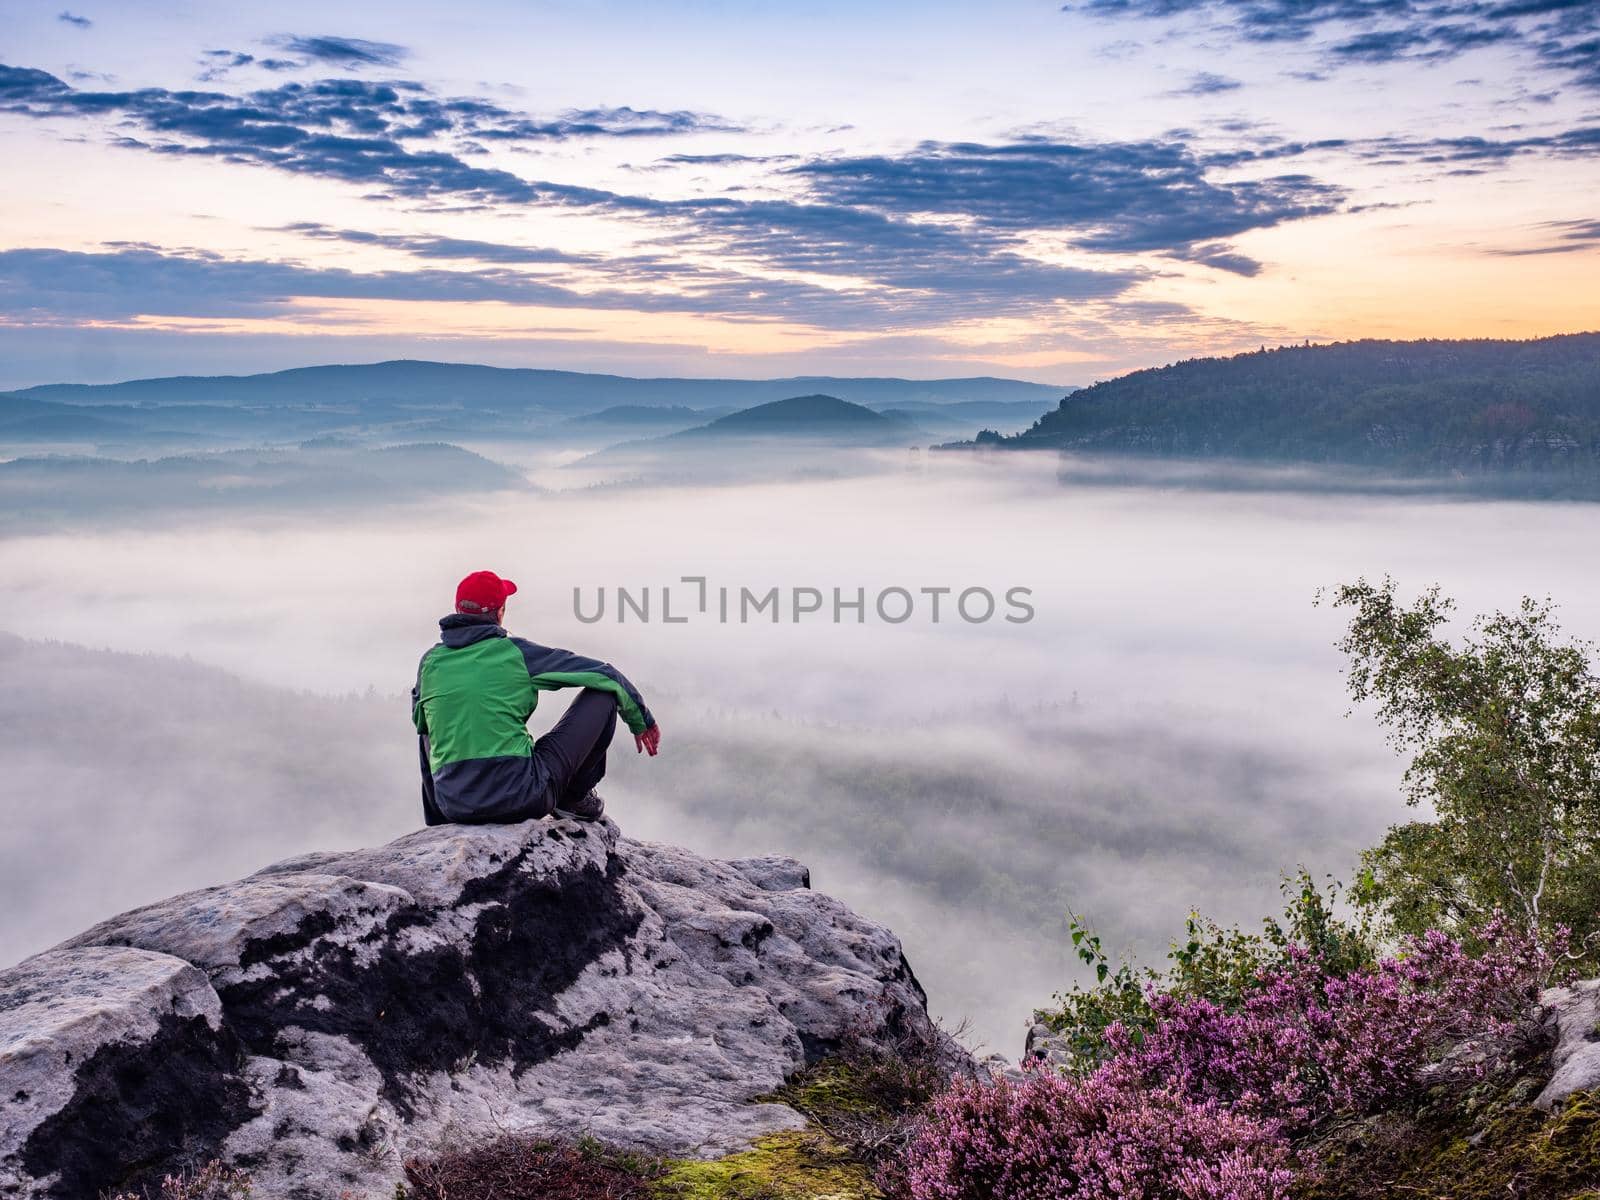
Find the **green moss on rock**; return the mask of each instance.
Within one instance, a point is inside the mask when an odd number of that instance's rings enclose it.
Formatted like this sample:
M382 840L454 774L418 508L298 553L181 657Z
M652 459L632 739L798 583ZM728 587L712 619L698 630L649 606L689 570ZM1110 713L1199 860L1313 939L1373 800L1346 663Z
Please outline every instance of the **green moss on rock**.
M1341 1130L1316 1148L1322 1171L1302 1191L1307 1200L1369 1200L1400 1195L1427 1200L1600 1200L1600 1092L1577 1093L1553 1113L1534 1108L1527 1079L1496 1094L1483 1092L1423 1106L1408 1114L1391 1113Z
M571 1142L511 1135L490 1144L406 1163L413 1200L728 1200L884 1200L884 1188L899 1194L902 1185L900 1155L922 1108L947 1082L937 1038L927 1038L887 1048L852 1045L798 1073L776 1092L756 1099L789 1105L809 1120L808 1128L761 1137L750 1149L713 1160L669 1159L630 1153L587 1138Z
M874 1080L860 1064L838 1057L828 1058L798 1074L769 1098L785 1103L814 1119L826 1115L849 1115L865 1117L881 1114L884 1106L873 1087Z
M809 1130L771 1135L759 1140L752 1149L710 1161L672 1160L665 1163L663 1173L650 1184L651 1194L661 1200L882 1200L867 1168L827 1135Z
M1593 1092L1575 1095L1555 1113L1545 1114L1528 1106L1510 1111L1489 1122L1479 1135L1455 1139L1440 1148L1428 1170L1442 1181L1453 1181L1453 1192L1463 1198L1507 1194L1561 1197L1600 1196L1600 1100Z

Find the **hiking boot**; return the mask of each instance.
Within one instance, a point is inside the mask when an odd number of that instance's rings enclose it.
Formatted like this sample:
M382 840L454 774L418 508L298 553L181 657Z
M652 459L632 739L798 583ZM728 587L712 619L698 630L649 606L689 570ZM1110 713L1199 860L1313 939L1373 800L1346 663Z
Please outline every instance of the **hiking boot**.
M582 821L597 821L604 813L604 799L592 789L583 796L556 808L555 815L559 818L570 818Z

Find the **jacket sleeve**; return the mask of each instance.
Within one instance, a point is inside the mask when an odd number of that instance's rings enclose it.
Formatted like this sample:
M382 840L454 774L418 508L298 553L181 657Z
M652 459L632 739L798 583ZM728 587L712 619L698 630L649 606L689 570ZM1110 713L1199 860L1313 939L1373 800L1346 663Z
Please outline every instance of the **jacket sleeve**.
M523 654L533 686L538 690L552 690L567 687L590 688L610 693L616 697L622 719L633 734L641 733L656 723L639 692L629 680L611 664L562 649L546 647L518 638L511 638Z
M423 664L427 661L427 653L418 663L417 677L411 692L413 724L418 734L426 736L429 732L424 707L421 701L421 695L420 688Z

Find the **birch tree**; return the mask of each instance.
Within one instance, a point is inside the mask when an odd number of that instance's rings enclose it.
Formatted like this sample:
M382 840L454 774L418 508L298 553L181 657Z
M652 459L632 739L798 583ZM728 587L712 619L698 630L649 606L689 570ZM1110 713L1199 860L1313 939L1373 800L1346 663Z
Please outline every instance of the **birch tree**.
M1373 701L1393 745L1411 758L1404 778L1407 802L1428 815L1391 828L1381 844L1365 853L1354 894L1402 934L1434 927L1463 935L1498 909L1526 930L1547 939L1557 926L1569 927L1583 956L1593 960L1600 945L1600 686L1591 643L1564 639L1551 601L1524 598L1516 611L1477 618L1454 643L1444 635L1455 605L1434 586L1408 606L1400 602L1392 579L1374 586L1363 579L1333 590L1331 605L1351 610L1348 628L1337 644L1348 658L1347 682L1356 702Z

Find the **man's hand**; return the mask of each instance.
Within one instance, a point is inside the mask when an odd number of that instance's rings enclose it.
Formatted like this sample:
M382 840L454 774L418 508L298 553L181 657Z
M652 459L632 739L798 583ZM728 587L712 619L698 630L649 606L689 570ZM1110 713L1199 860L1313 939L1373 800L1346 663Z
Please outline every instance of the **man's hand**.
M651 757L658 754L661 737L661 728L658 721L641 733L635 734L636 752L647 752Z

